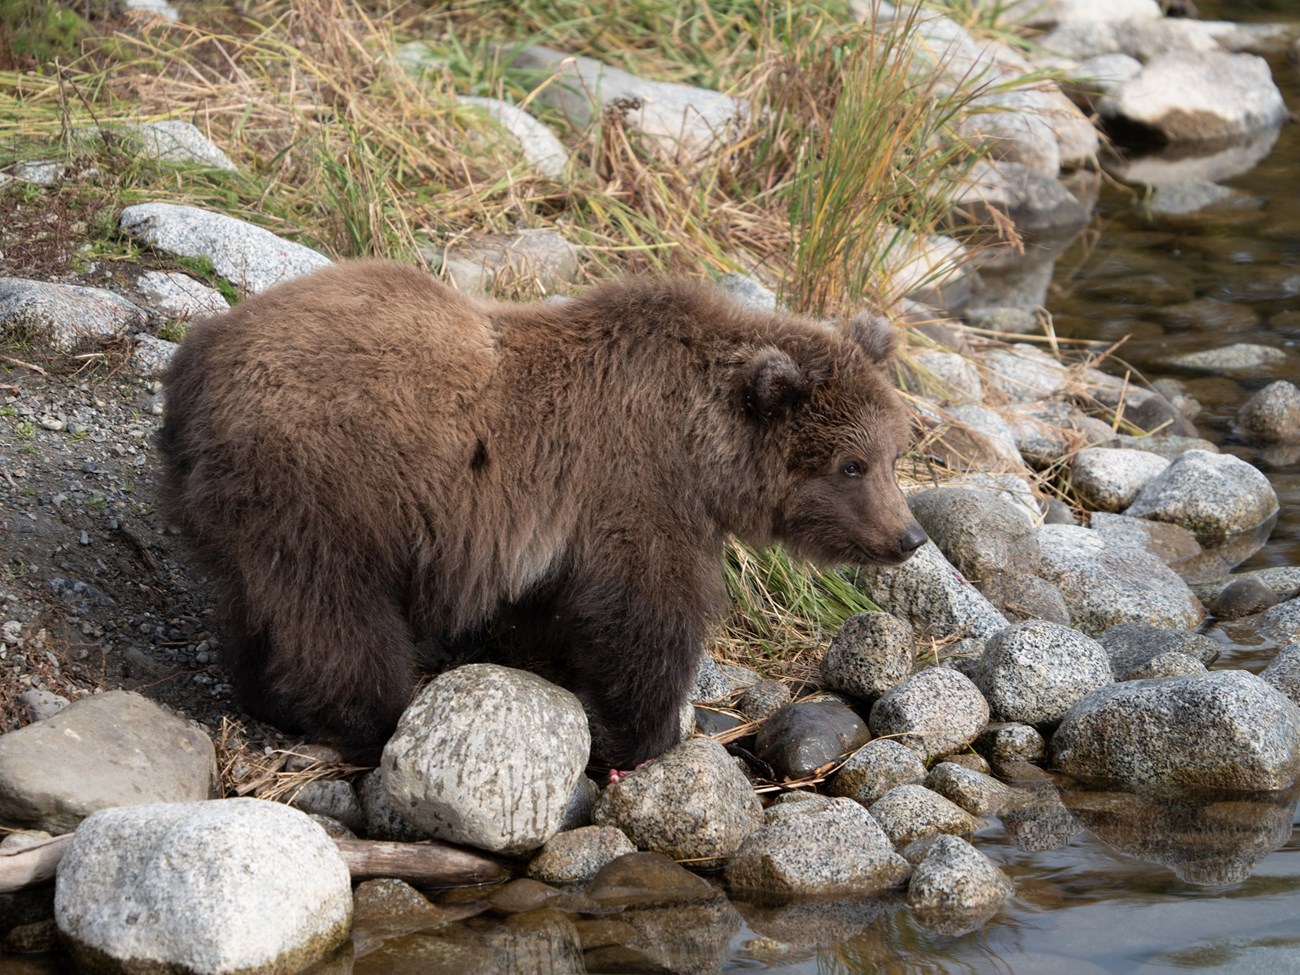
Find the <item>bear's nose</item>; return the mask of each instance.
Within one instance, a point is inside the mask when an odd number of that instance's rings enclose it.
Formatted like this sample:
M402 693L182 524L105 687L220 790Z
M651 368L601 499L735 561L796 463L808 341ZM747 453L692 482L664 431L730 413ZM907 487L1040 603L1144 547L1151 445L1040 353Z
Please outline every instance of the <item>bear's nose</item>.
M909 556L925 543L928 537L924 529L918 523L913 522L900 538L899 543L900 552L905 556Z

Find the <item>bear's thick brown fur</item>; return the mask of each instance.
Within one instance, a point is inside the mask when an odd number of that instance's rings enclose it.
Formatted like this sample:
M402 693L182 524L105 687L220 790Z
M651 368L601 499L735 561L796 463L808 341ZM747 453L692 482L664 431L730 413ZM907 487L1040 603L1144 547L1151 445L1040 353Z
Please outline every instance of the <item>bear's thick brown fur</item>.
M505 618L588 706L604 757L626 769L671 747L705 629L721 606L723 546L728 532L757 547L777 540L820 563L901 563L924 539L892 475L909 433L905 414L882 368L893 350L888 325L867 320L835 325L744 309L705 285L669 279L615 282L560 304L506 304L466 298L414 268L386 262L343 263L277 287L190 331L167 374L167 414L162 434L168 514L194 542L220 593L226 663L241 704L253 717L357 751L376 750L390 735L412 692L415 643L426 638L454 644Z

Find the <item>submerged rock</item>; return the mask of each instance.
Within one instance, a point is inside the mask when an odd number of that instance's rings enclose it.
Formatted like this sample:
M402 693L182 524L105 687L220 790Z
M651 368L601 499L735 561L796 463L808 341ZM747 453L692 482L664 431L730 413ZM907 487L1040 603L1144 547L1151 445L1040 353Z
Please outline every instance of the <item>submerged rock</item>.
M1261 679L1243 671L1217 671L1201 675L1126 682L1099 689L1080 700L1067 715L1051 741L1054 762L1060 770L1086 783L1150 789L1166 793L1197 793L1274 791L1291 788L1300 772L1300 708Z

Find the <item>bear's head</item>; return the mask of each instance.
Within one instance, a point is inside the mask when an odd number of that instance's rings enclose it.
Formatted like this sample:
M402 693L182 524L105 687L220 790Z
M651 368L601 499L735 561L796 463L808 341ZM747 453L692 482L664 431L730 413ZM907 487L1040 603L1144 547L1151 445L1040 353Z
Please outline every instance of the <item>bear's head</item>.
M925 532L913 518L893 472L910 439L910 423L900 399L884 370L893 355L892 327L884 320L865 317L832 326L834 340L792 349L765 348L751 355L746 376L748 410L777 434L783 453L785 489L774 514L774 535L796 553L820 563L893 564L905 562L926 540Z

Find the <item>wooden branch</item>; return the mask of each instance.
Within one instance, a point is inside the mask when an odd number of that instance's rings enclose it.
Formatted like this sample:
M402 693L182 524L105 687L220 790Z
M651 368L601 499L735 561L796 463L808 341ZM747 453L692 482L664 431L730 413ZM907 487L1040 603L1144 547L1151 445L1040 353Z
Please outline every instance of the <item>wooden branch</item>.
M6 893L37 885L53 878L58 864L70 844L73 834L66 833L18 851L0 853L0 893Z
M353 879L394 878L403 880L414 885L447 886L493 883L508 879L510 872L498 862L486 856L435 842L408 843L351 839L335 839Z
M334 839L353 879L396 878L416 885L450 886L495 883L509 878L510 872L498 862L486 856L433 842L405 843L351 839ZM57 866L71 842L73 833L66 833L20 851L0 854L0 894L38 885L54 878Z

